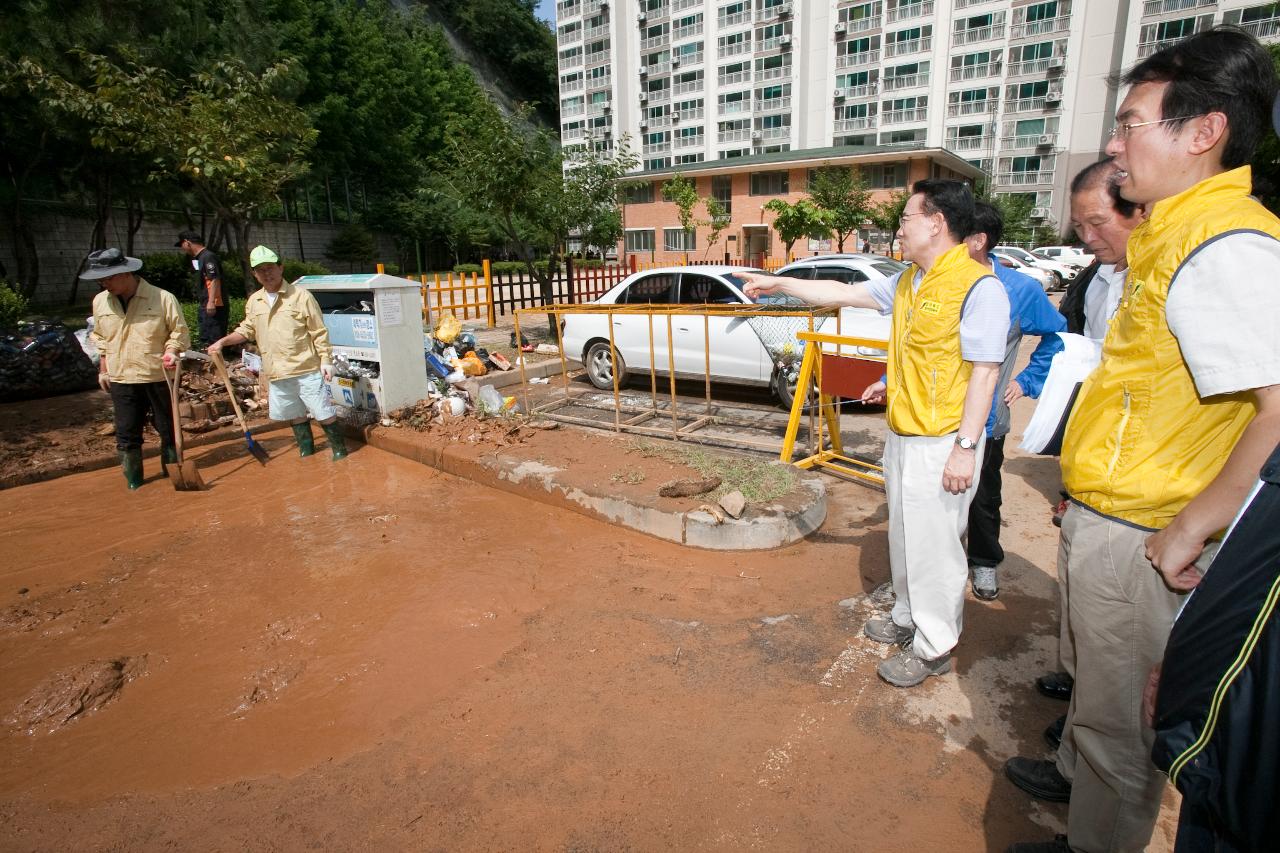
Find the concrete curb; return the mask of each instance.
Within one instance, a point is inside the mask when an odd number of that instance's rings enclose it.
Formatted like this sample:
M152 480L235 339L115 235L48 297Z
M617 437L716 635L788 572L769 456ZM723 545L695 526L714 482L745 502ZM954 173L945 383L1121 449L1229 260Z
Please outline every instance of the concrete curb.
M558 480L562 469L500 453L477 457L465 455L453 446L427 447L401 437L393 430L366 427L352 434L366 444L474 482L625 527L666 541L711 550L767 550L795 543L819 528L827 514L826 485L817 475L801 471L798 492L792 507L776 504L763 507L749 507L743 517L718 523L709 512L696 510L680 512L644 505L602 492L589 492Z

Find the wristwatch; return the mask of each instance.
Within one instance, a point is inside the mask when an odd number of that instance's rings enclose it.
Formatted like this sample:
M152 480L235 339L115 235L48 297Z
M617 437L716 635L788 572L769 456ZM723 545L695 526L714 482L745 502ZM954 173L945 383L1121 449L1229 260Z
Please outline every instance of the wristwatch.
M976 446L976 441L963 436L957 435L955 444L962 449L967 450L973 450Z

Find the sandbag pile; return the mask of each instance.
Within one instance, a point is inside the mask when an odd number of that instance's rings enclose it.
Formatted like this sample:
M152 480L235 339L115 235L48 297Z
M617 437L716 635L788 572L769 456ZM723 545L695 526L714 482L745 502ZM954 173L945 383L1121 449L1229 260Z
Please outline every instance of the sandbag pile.
M76 336L62 324L54 321L39 321L20 325L16 330L0 337L0 403L43 398L97 388L97 369L86 354Z

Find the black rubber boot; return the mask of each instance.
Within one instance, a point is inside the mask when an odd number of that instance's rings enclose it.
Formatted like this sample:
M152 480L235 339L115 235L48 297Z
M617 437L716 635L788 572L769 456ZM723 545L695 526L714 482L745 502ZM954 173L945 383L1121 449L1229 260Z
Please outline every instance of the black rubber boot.
M177 451L175 445L161 442L161 456L162 476L168 478L169 476L167 468L171 465L178 463Z
M342 426L336 419L326 424L321 424L323 430L328 440L332 453L332 457L335 461L345 458L348 453L343 432Z
M143 465L141 448L134 448L129 450L121 450L119 454L127 485L130 490L135 490L143 484Z
M315 450L313 436L309 422L291 424L292 429L299 451L300 457L307 457L314 454Z

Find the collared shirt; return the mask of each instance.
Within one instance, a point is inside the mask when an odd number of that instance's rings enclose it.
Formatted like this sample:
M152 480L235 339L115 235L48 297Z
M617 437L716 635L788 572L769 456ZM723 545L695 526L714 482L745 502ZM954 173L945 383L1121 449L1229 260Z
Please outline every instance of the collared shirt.
M265 290L260 289L246 299L245 318L235 331L256 343L263 360L264 374L269 381L310 374L331 363L332 352L322 314L314 296L308 291L287 282L282 284L274 303L269 302Z
M1127 276L1127 270L1117 271L1115 264L1107 264L1099 267L1085 294L1084 301L1085 320L1084 335L1090 338L1100 340L1105 338L1108 326L1117 309L1123 290L1124 283Z
M1010 317L1010 305L1006 291L993 274L979 280L972 288L962 308L960 331L962 358L972 362L1001 362L1004 357ZM901 272L892 276L870 280L864 284L879 305L882 315L891 313ZM913 287L918 288L922 279L922 272L913 282Z
M190 347L190 336L177 299L170 293L153 286L140 277L137 289L126 310L119 299L104 290L94 297L92 311L94 321L93 340L106 358L109 380L114 383L135 384L164 381L161 358L166 351L181 352Z
M217 254L210 249L205 248L191 261L197 279L196 296L197 300L203 300L202 305L207 303L212 281L217 280L222 281L221 263ZM215 306L220 306L224 304L220 288L218 297L215 301Z

